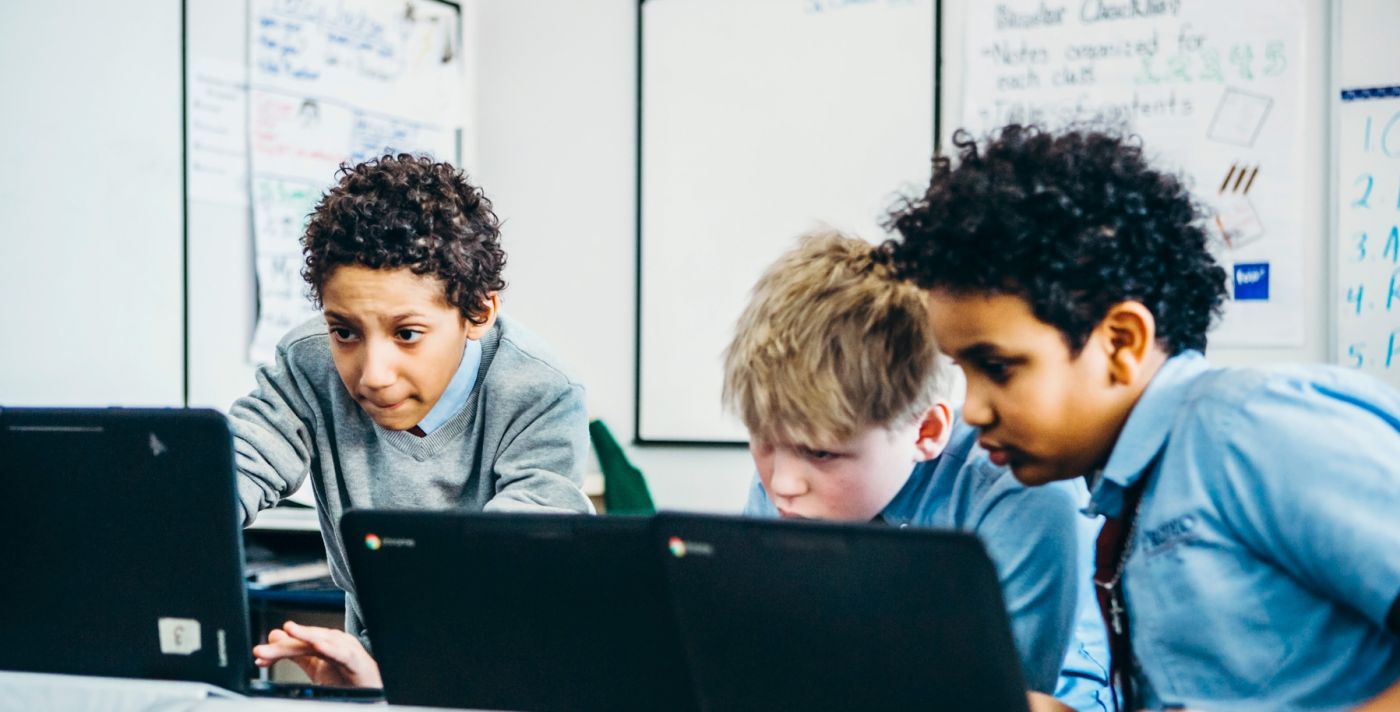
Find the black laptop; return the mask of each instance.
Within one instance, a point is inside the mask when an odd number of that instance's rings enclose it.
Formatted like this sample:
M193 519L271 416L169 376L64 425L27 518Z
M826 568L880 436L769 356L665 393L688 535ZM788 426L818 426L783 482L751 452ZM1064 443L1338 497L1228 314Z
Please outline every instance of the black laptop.
M665 559L672 603L702 709L710 710L843 710L890 709L1026 711L1026 692L995 570L979 540L974 535L940 531L664 513L654 519L655 550Z
M224 415L208 409L136 409L0 408L0 669L21 671L204 682L241 693L291 696L367 697L374 692L260 684L251 656L249 618L243 574L241 515L236 497L232 438Z
M675 637L660 560L652 550L650 520L646 518L353 510L340 522L358 595L389 703L516 710L688 710L694 705L682 651Z

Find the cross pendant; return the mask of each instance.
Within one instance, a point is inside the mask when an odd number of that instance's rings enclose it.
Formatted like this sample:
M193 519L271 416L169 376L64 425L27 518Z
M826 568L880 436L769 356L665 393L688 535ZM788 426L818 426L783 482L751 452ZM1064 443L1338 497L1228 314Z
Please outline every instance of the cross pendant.
M1123 634L1121 616L1125 611L1119 604L1117 597L1111 595L1109 602L1109 609L1112 627L1115 635L1119 635Z

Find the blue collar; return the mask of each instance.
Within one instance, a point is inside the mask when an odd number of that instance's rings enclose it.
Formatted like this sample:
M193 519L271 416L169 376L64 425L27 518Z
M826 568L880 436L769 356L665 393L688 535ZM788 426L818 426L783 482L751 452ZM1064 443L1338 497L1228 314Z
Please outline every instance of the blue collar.
M961 419L960 411L954 411L951 426L952 430L948 444L940 455L915 466L907 480L891 501L884 507L878 517L887 523L897 526L913 521L925 505L926 495L934 479L949 466L960 468L976 444L977 430L965 424Z
M1202 353L1190 349L1168 359L1154 376L1134 406L1116 442L1106 465L1091 481L1092 493L1088 507L1083 511L1091 516L1102 514L1113 518L1121 514L1124 490L1143 476L1163 447L1196 378L1211 368Z
M896 526L907 523L913 519L922 500L921 493L927 488L929 481L933 478L936 468L933 464L937 459L914 467L908 478L896 495L883 509L878 516L887 523Z
M477 380L482 354L482 346L478 340L468 340L467 344L457 370L440 398L417 426L426 434L430 434L458 413L466 402Z

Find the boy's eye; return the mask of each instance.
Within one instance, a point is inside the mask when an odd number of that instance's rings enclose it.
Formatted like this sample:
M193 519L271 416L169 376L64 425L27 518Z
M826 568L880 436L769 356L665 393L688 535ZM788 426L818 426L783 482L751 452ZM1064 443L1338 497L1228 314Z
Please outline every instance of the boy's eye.
M410 329L400 329L396 334L397 338L407 343L413 343L421 339L423 332L418 330Z
M829 451L817 449L813 449L807 448L805 452L806 457L812 460L821 461L825 461L833 459L838 456L836 453Z
M998 361L986 361L979 364L979 369L992 380L998 382L1004 382L1009 378L1011 367L1009 363Z
M331 326L329 331L333 338L340 342L347 342L353 340L354 334L350 329L343 327Z

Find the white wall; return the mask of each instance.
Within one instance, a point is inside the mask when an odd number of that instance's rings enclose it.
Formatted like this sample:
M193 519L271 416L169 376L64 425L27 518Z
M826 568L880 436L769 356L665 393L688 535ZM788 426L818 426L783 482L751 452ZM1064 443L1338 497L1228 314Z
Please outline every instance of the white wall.
M480 181L504 222L503 240L508 256L504 309L547 338L587 386L593 416L603 418L645 475L659 507L736 512L742 505L752 471L746 450L627 446L633 436L636 153L636 0L531 0L482 0L479 8L478 165L466 167Z
M636 0L540 1L482 0L478 115L480 159L474 171L507 222L504 234L510 260L506 308L550 339L588 384L593 414L606 420L621 440L631 440L633 425L633 304L635 285L635 106ZM744 450L628 446L629 453L646 474L660 506L731 511L741 505L751 469ZM1307 95L1319 98L1306 104L1304 135L1320 138L1307 143L1305 195L1313 196L1304 215L1313 235L1328 234L1328 168L1324 136L1327 119L1328 10L1325 1L1307 0ZM1327 241L1320 238L1307 242L1305 344L1289 349L1212 349L1211 359L1223 364L1326 360ZM961 115L960 57L965 0L943 0L943 116ZM945 136L957 127L945 120Z
M1 103L0 198L0 402L178 403L180 399L179 258L179 10L176 2L52 4L35 0L0 2L0 90L16 100ZM509 256L505 308L550 340L588 386L590 406L625 444L633 435L636 117L636 0L481 0L478 21L477 159L466 166L497 204ZM1305 133L1319 139L1308 143L1307 223L1318 238L1308 244L1306 343L1298 349L1212 351L1217 363L1326 359L1326 256L1328 167L1326 161L1328 2L1307 0L1308 96ZM733 511L742 503L751 469L745 450L627 446L662 507ZM944 0L944 116L958 116L962 10L970 0ZM77 176L85 180L80 204L63 187ZM160 186L121 178L132 165ZM144 236L148 250L113 239L116 234Z
M43 0L0 1L0 199L0 405L180 405L183 401L182 216L180 122L180 2L113 3L90 0L56 3Z

